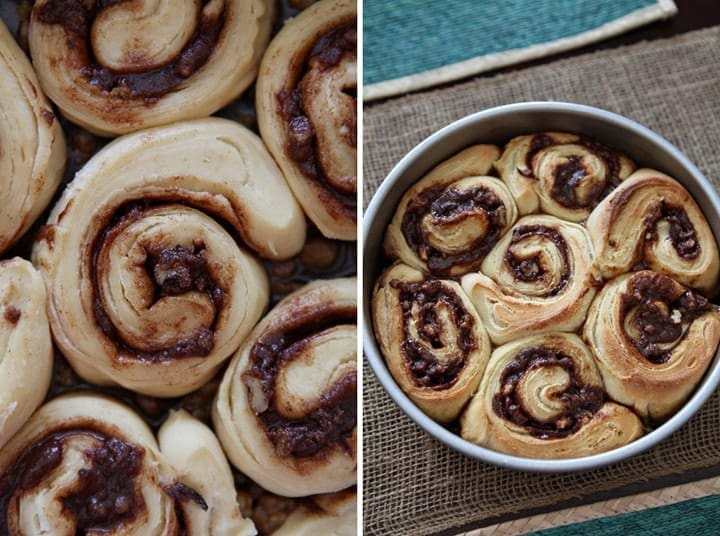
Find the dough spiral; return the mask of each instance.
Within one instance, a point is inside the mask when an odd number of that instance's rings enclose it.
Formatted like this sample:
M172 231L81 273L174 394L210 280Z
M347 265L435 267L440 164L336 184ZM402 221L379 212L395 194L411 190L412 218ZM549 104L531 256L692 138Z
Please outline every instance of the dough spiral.
M258 76L256 104L260 131L264 141L280 166L293 191L309 217L326 237L344 240L356 240L357 202L356 148L357 140L356 98L357 70L356 3L352 0L323 0L313 5L288 22L273 39L264 55Z
M46 294L41 275L33 267L30 262L20 258L0 262L0 376L2 383L0 390L0 448L11 438L42 402L50 385L53 361L53 350L46 310Z
M608 393L616 400L633 408L642 417L657 421L668 417L681 406L700 380L713 357L720 341L720 312L702 296L686 288L667 276L645 270L620 276L607 283L598 295L590 308L584 330L584 337L591 348L601 370Z
M0 21L0 134L2 141L0 156L0 174L3 178L0 188L0 197L4 201L0 205L0 254L4 253L26 232L48 204L62 179L65 165L66 149L63 132L51 106L41 91L36 75L29 61L4 24Z
M461 437L476 443L508 454L538 458L575 458L614 449L632 441L643 434L642 422L631 410L607 399L600 374L590 352L577 335L564 333L549 333L520 338L493 351L478 391L461 417Z
M478 311L493 344L503 344L524 334L554 331L574 331L582 325L587 310L600 284L600 276L595 260L590 238L584 228L576 224L562 221L552 216L536 215L523 217L503 237L483 261L480 272L463 275L462 285Z
M479 384L490 353L490 342L480 319L471 302L459 284L453 281L424 277L422 273L405 265L396 263L381 276L373 294L372 305L375 334L388 367L399 386L427 415L440 422L449 422L456 418Z
M497 178L486 176L499 151L494 145L477 145L464 150L437 166L405 193L386 232L384 246L386 253L392 258L396 258L413 267L440 276L458 276L478 268L485 256L505 232L514 224L517 217L517 208L507 187Z
M223 377L213 409L213 421L220 440L231 462L267 490L285 496L300 496L338 491L354 484L356 480L356 385L357 381L356 282L354 278L315 281L288 296L266 315L234 357Z
M32 58L43 88L68 119L99 135L123 134L149 127L210 115L235 98L251 84L255 77L262 52L269 39L274 12L274 3L266 0L191 0L186 2L128 1L40 0L34 5L29 28L29 43Z
M518 204L520 214L524 215L536 212L540 209L546 213L569 221L578 222L585 220L596 205L635 169L635 165L627 156L596 141L573 134L558 132L544 132L514 138L505 146L502 156L495 163L495 167L503 180L507 183Z
M120 138L99 151L79 172L53 210L34 245L33 260L43 274L49 294L49 315L54 339L74 369L86 380L103 385L118 385L152 396L175 396L192 391L207 381L238 347L267 307L269 290L266 273L256 258L237 243L231 232L239 234L246 245L264 258L285 258L299 252L304 242L304 219L285 182L257 136L237 124L221 119L204 119L152 129Z
M179 478L173 467L160 452L151 431L133 411L119 402L100 395L73 393L56 398L42 406L0 452L0 518L5 535L67 534L140 534L181 535L193 530L193 515L209 515L209 505L202 495ZM234 493L231 487L226 493Z
M651 169L639 169L598 206L588 218L587 227L593 242L602 274L605 279L610 279L639 266L663 273L683 284L698 290L710 298L716 294L720 277L720 259L714 235L700 208L683 186L669 176Z

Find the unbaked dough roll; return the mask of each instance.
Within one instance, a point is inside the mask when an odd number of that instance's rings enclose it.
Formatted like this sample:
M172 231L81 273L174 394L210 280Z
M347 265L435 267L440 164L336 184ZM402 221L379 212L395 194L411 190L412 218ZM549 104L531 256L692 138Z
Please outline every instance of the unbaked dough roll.
M690 290L665 275L645 270L620 276L607 283L598 295L590 308L584 330L584 335L600 367L608 393L616 400L633 408L642 417L655 421L665 419L678 410L701 379L714 355L720 341L720 312L701 295Z
M522 338L497 348L492 354L478 391L461 417L461 436L467 440L507 454L537 458L575 458L604 452L626 444L643 435L643 426L639 418L630 409L610 401L606 396L601 376L590 352L577 335L556 332Z
M17 258L0 262L0 384L0 448L7 442L45 398L51 379L53 356L52 344L46 310L46 293L42 278L29 261Z
M700 291L708 297L714 296L717 292L720 275L720 260L717 243L710 227L701 210L682 185L667 175L651 169L640 169L624 182L593 211L587 222L587 228L593 241L603 278L609 279L628 271L637 265L665 274L683 284Z
M478 268L483 259L505 232L514 224L517 217L517 208L508 188L497 178L486 176L499 152L494 145L476 145L460 152L433 169L405 193L386 232L384 246L386 253L393 258L398 258L412 267L440 276L458 276Z
M264 141L279 164L293 191L309 217L326 237L347 240L356 240L357 142L356 98L357 70L356 4L354 0L321 0L286 23L270 44L262 60L256 90L256 105L260 130Z
M255 253L270 259L284 258L297 253L304 243L304 218L274 162L256 135L231 121L212 118L156 128L123 137L103 148L85 165L65 191L36 240L32 257L44 276L49 295L49 315L54 339L76 372L91 383L119 385L152 396L175 396L190 392L206 382L243 341L267 307L269 291L266 273L254 255L236 242L236 232Z
M291 514L281 527L272 533L273 536L314 536L318 535L345 536L357 536L357 494L353 488L333 494L319 495L311 498L308 505L302 505Z
M403 264L396 263L384 273L378 281L372 299L374 329L381 350L390 371L401 389L430 417L441 422L449 422L456 418L476 389L485 368L490 352L490 342L479 316L461 286L455 281L424 277L422 273Z
M198 492L181 481L159 451L152 432L137 414L123 404L100 395L73 393L56 398L42 406L0 452L0 524L4 529L3 534L33 536L41 534L174 535L185 534L186 527L180 510L190 511L208 509L205 500Z
M279 302L258 325L234 357L223 377L213 408L213 420L217 434L231 462L265 489L280 495L299 496L338 491L356 483L356 423L357 379L356 280L352 278L313 281Z
M38 0L34 6L29 27L29 42L32 59L44 90L68 119L99 135L116 135L186 119L208 116L235 98L255 80L260 57L269 39L274 12L274 2L267 0L191 0L180 2L149 0L117 1Z
M66 148L63 133L51 106L41 91L39 83L30 63L5 25L0 20L0 135L1 139L0 162L0 174L2 181L0 192L0 254L4 253L27 231L49 202L61 181L65 165Z
M503 344L523 335L559 331L574 331L582 325L587 310L601 283L589 235L582 226L544 215L522 217L503 237L483 261L480 272L463 275L462 285L474 304L493 343Z
M187 535L212 535L253 536L257 534L252 520L242 517L236 498L236 490L230 466L214 433L206 426L183 410L172 411L158 431L158 441L161 452L174 467L179 479L202 496L207 506L205 510L184 505L184 518Z
M577 222L585 220L596 205L636 168L634 163L625 155L594 140L567 133L555 132L546 132L513 138L505 147L501 158L495 163L495 167L503 180L507 183L518 204L521 216L540 210L566 220Z

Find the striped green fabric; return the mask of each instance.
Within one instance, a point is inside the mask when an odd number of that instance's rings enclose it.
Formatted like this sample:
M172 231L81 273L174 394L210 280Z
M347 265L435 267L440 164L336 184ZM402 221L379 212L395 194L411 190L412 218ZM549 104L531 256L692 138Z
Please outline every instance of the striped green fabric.
M712 495L654 508L597 519L539 531L532 533L537 536L663 536L671 535L716 536L720 533L718 522L720 518L720 496Z
M656 0L399 0L364 0L363 24L364 38L364 83L371 84L419 73L479 56L541 44L580 34L648 6L658 4Z

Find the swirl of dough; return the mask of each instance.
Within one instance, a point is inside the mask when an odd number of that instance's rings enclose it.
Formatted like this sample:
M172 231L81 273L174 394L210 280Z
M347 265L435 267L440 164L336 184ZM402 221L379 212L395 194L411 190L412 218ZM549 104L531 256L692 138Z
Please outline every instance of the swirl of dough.
M51 379L53 356L52 344L47 316L45 309L46 301L45 287L41 276L27 260L15 258L0 262L0 374L3 384L0 394L0 448L4 445L29 417L45 398Z
M387 254L415 268L440 276L458 276L478 268L483 259L500 238L513 224L517 218L516 204L506 186L498 179L486 175L499 152L494 145L477 145L464 150L437 166L407 191L401 200L385 236L384 247Z
M40 85L30 63L5 25L0 20L0 135L2 139L2 147L0 151L0 174L3 178L0 195L3 201L0 205L0 253L4 253L26 232L48 204L61 181L65 164L66 148L63 133L49 103L40 90Z
M587 311L600 283L600 276L595 260L591 241L587 231L577 224L562 221L552 216L535 215L521 218L503 237L483 261L480 272L463 275L462 285L478 311L493 344L504 344L522 335L544 333L551 331L574 331L582 325Z
M604 452L626 444L643 435L643 427L639 418L631 410L607 399L600 374L590 352L577 335L557 332L521 338L498 348L493 351L478 391L461 417L461 436L467 440L507 454L537 458L575 458Z
M389 369L403 391L430 417L440 422L449 422L456 418L479 384L490 353L489 339L476 310L459 284L453 281L424 277L422 273L398 262L385 272L378 281L372 299L373 321L376 336Z
M592 212L587 222L587 228L591 236L602 275L607 280L631 270L638 265L669 276L682 284L698 290L710 298L716 294L720 277L720 260L717 243L710 227L701 210L685 188L669 176L651 169L639 169L625 181Z
M309 217L326 237L356 241L357 141L356 97L357 71L356 5L354 0L323 0L313 5L285 24L270 44L263 58L258 77L256 104L260 131L264 141L280 166L293 191Z
M220 440L231 462L267 490L280 495L299 496L338 491L354 484L356 480L356 385L357 381L356 282L354 278L313 281L279 302L258 325L234 357L222 380L213 409L213 421Z
M304 243L304 217L275 164L257 136L231 121L213 118L160 127L122 137L102 149L82 168L54 208L45 227L41 229L34 246L33 259L43 274L49 294L49 315L54 339L76 372L89 381L103 385L116 384L152 396L177 396L194 390L208 380L244 340L267 306L269 293L267 276L256 257L239 245L231 232L239 234L246 245L262 257L276 259L296 254Z
M203 497L181 481L159 450L151 430L131 409L112 399L97 394L71 393L54 399L42 406L0 452L0 532L11 536L49 534L117 534L184 535L187 527L181 511L207 510L208 506Z
M713 357L720 341L720 315L717 306L711 304L705 298L664 275L645 270L620 276L607 283L596 297L589 311L584 330L584 337L593 352L602 373L608 393L616 400L633 408L641 417L656 421L667 418L681 406L700 380Z
M202 496L207 505L207 509L196 508L194 503L182 503L187 534L213 535L253 536L257 534L253 522L242 516L236 498L236 490L231 469L217 438L211 430L184 410L172 411L158 431L158 441L161 452L174 466L179 479Z
M634 171L635 165L627 156L596 141L572 134L555 132L546 132L538 134L519 136L508 142L501 157L494 165L500 176L508 185L517 202L521 216L536 212L540 209L546 213L569 221L578 222L585 220L596 205Z
M90 1L78 0L39 0L34 5L29 28L29 42L32 58L43 88L68 119L100 135L116 135L186 119L208 116L235 98L255 80L261 55L269 39L275 3L265 0L193 0L178 2L151 0Z
M311 504L303 505L296 509L278 529L273 532L273 536L314 536L319 534L337 536L357 536L357 494L355 488L332 494L318 495L310 498Z

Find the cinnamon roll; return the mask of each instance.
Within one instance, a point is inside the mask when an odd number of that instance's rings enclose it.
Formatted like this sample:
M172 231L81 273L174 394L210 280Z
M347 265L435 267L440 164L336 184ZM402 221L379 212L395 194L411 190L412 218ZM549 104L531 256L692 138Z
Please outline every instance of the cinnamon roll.
M236 499L236 492L232 472L216 436L209 428L183 410L172 412L158 431L158 441L161 452L174 467L179 480L200 494L207 505L207 509L195 508L184 509L184 518L187 534L211 534L241 536L253 536L257 534L253 522L242 516Z
M46 302L46 291L41 276L28 261L18 258L0 262L0 376L2 384L0 391L0 448L4 445L42 402L50 385L53 359L53 349L45 306Z
M516 200L521 215L542 211L569 221L578 222L585 220L595 206L635 170L635 165L627 156L596 141L569 133L552 132L515 137L506 145L502 155L495 164L496 170L507 184Z
M624 182L593 211L587 222L587 228L592 238L603 277L609 279L637 267L646 268L668 275L677 281L701 292L708 297L714 296L717 292L720 275L720 262L717 245L712 231L701 210L687 191L676 181L663 173L650 169L640 169Z
M357 128L355 91L357 82L356 59L357 54L356 5L354 0L321 0L287 22L273 39L263 57L256 86L256 106L260 131L264 141L280 166L293 191L307 214L326 237L356 241L356 198L357 186L356 163Z
M590 352L577 335L558 332L525 337L497 348L492 354L478 391L461 417L461 436L467 440L507 454L537 458L575 458L599 453L625 445L642 435L643 427L639 418L627 408L607 399L600 374Z
M422 273L405 265L396 263L382 275L377 284L372 299L373 320L376 337L389 369L399 386L417 406L438 422L449 422L456 418L479 384L490 353L490 345L487 334L475 309L462 288L455 281L424 277Z
M642 417L657 421L667 418L681 406L700 380L713 357L720 341L720 314L718 308L701 295L688 289L667 276L646 270L617 277L606 284L591 306L584 329L584 337L591 348L602 373L608 393L617 401L632 407Z
M517 218L516 204L506 186L497 178L486 176L499 151L494 145L477 145L464 150L437 166L407 191L401 200L385 235L384 248L390 257L399 259L411 266L438 276L458 276L478 268L485 256Z
M259 324L234 357L223 377L213 408L213 422L219 438L231 462L264 488L279 495L300 496L338 491L354 484L356 480L356 385L357 381L356 282L354 278L314 281L283 299Z
M56 398L42 406L0 452L0 525L8 535L66 534L148 534L177 535L186 533L188 526L185 521L188 512L208 510L208 504L200 494L181 480L160 452L151 431L133 411L116 401L99 395L74 393Z
M357 536L357 509L356 505L357 497L355 489L349 489L333 494L319 495L311 498L306 505L301 506L293 512L281 526L273 532L273 536L314 536L319 534L323 535L344 536Z
M48 310L54 339L76 372L86 380L102 385L118 385L152 396L175 396L190 392L209 380L249 333L268 304L268 277L253 253L237 243L235 232L248 248L262 257L274 259L288 257L301 250L305 235L304 218L276 166L256 135L229 120L211 118L156 128L123 137L104 147L81 169L54 208L34 243L33 260L44 276L49 295Z
M586 230L577 224L562 221L552 216L536 215L521 218L502 238L484 260L478 273L466 274L460 282L478 311L493 344L504 344L522 335L544 333L551 331L574 331L582 325L588 308L601 282L590 238Z
M260 57L269 39L275 3L267 0L195 0L186 2L51 0L38 0L33 9L29 26L29 43L32 59L44 90L68 119L99 135L123 134L153 126L210 115L235 98L250 85L256 76Z
M0 174L3 178L0 188L0 197L4 201L0 205L0 254L5 253L30 227L50 201L62 178L65 164L66 150L63 132L51 106L40 89L40 85L29 61L4 24L0 20L0 100L2 107L0 118L0 135L2 139L2 149L0 153Z

